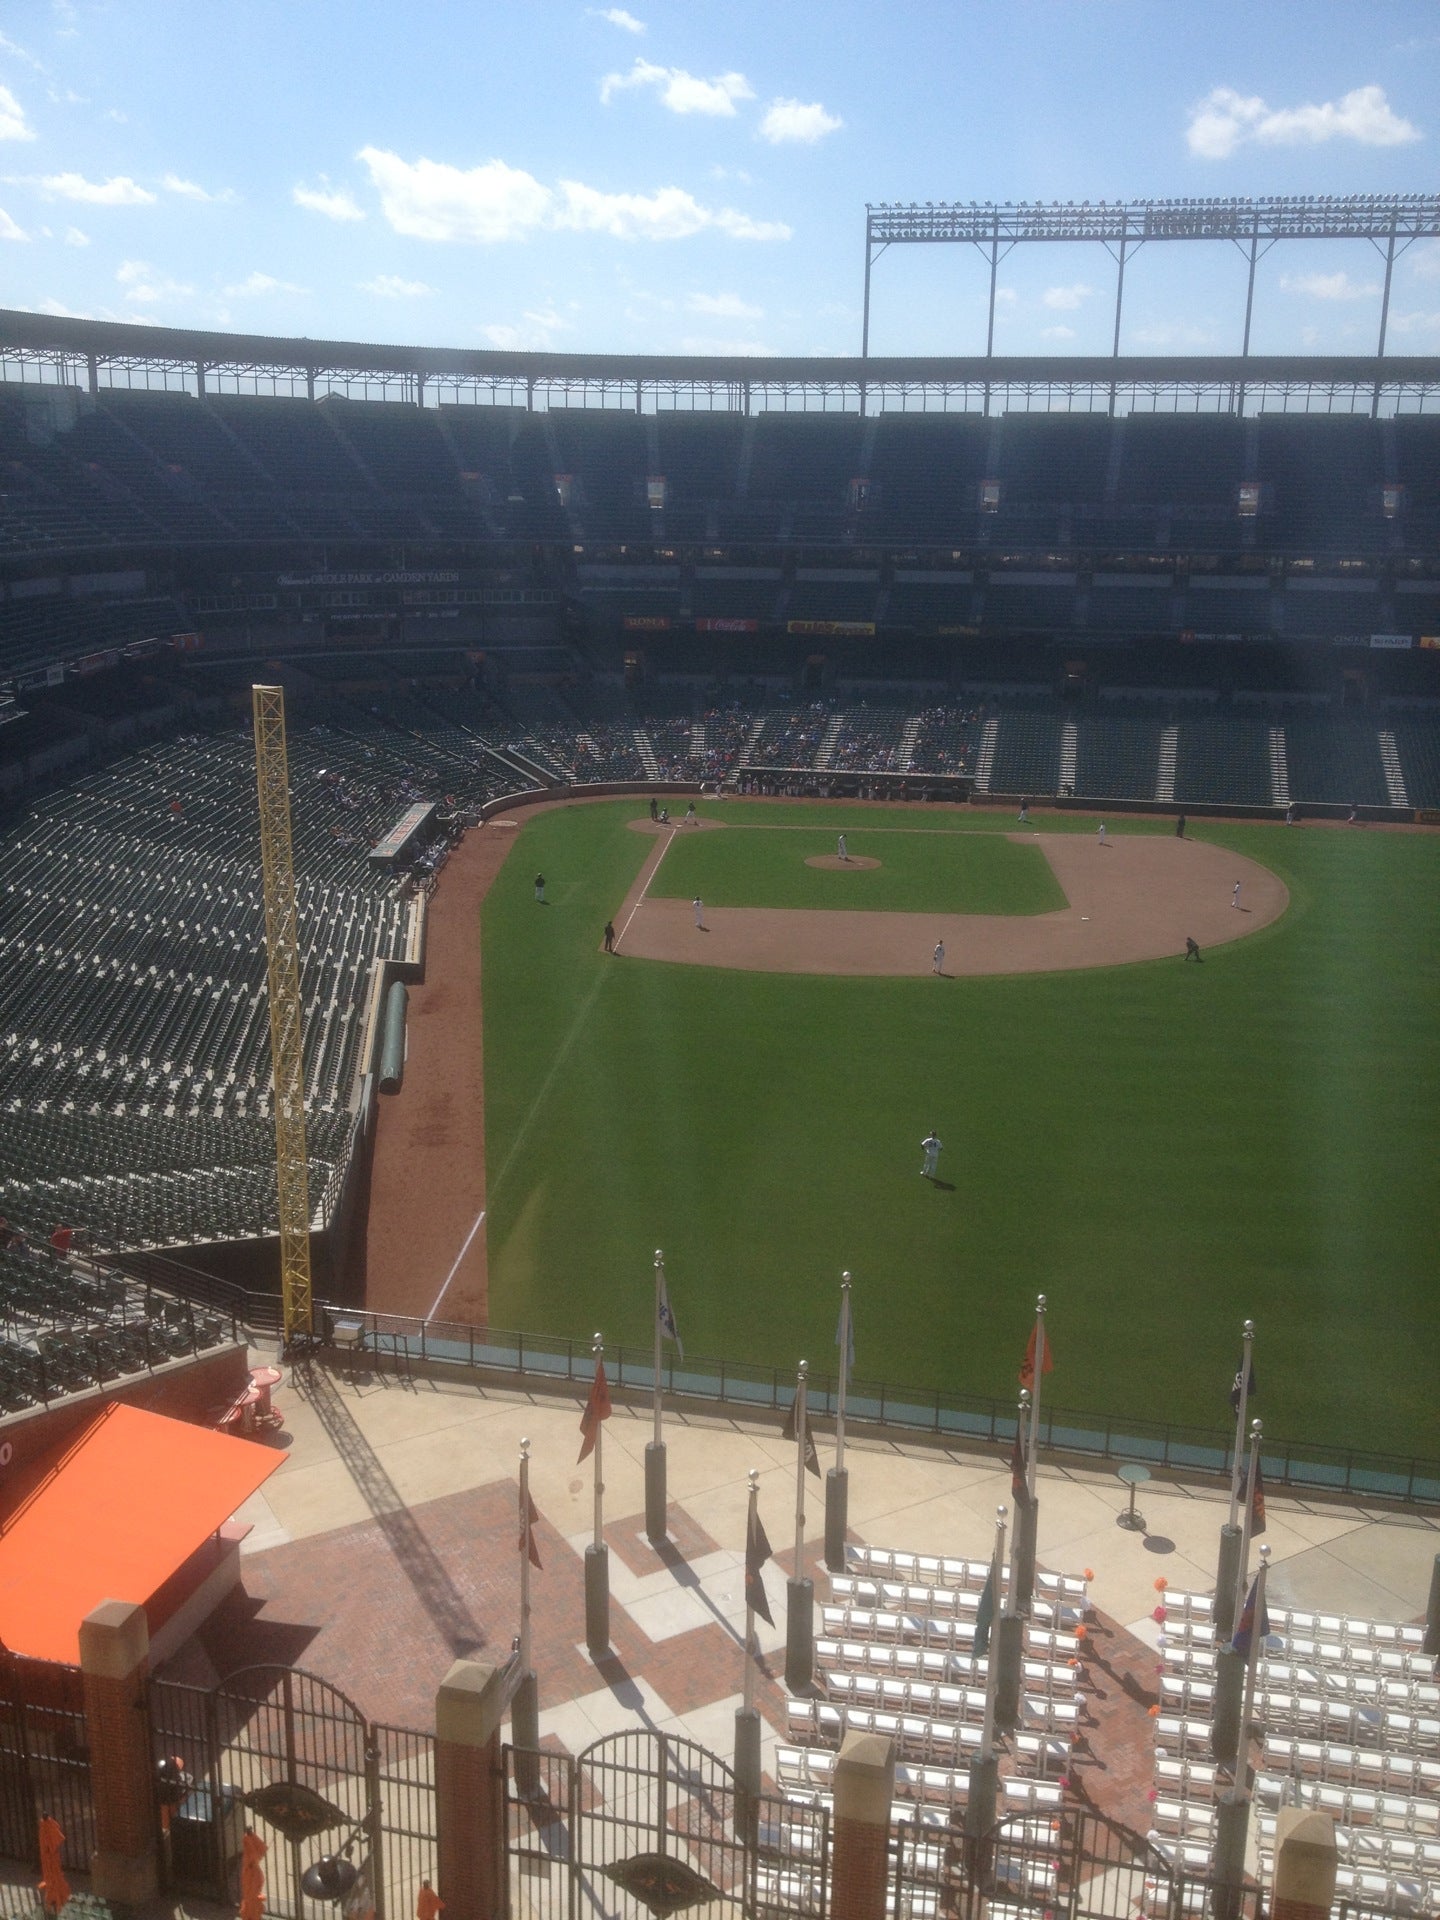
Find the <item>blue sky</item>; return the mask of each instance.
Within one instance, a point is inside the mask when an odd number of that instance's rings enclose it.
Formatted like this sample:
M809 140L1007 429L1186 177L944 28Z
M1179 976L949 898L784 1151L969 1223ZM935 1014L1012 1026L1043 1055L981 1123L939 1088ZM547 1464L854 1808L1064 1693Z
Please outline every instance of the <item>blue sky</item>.
M7 0L0 8L0 304L174 324L373 340L591 351L837 353L858 351L864 202L1416 191L1440 187L1440 0L981 0L679 5L676 0L632 0L624 9L567 0L377 5L358 0ZM1279 247L1262 266L1252 346L1257 351L1370 351L1382 264L1367 247ZM1145 248L1127 271L1125 349L1235 351L1243 312L1243 262L1223 246ZM1002 265L997 352L1108 352L1113 266L1097 248L1023 248ZM872 352L961 353L983 350L985 271L977 254L956 247L892 249L875 267ZM1391 350L1440 351L1440 243L1413 249L1395 270Z

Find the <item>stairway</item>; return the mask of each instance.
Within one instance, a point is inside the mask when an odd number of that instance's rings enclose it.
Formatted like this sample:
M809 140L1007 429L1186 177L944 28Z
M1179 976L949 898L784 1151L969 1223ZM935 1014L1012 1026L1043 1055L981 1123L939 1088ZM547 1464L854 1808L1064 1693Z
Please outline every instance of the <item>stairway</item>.
M691 726L689 738L689 750L692 757L703 765L708 751L707 730L704 722L696 722Z
M915 747L921 723L921 716L913 716L905 722L897 752L896 767L900 773L909 773L912 767Z
M648 780L658 780L662 777L660 765L647 732L640 728L634 728L633 739Z
M737 764L746 764L751 750L756 744L765 725L766 714L762 712L756 715L752 721L737 759Z
M1175 778L1178 749L1178 725L1169 725L1163 729L1160 740L1154 798L1157 803L1170 804L1174 801Z
M999 716L993 714L984 721L977 757L974 785L977 792L988 792L990 787L999 727Z
M1066 720L1063 725L1061 737L1058 776L1058 790L1061 795L1073 794L1076 788L1077 768L1078 730L1074 720Z
M1390 804L1398 808L1408 808L1410 804L1394 735L1390 730L1381 730L1378 735L1379 750Z
M843 712L835 712L828 720L815 754L813 765L816 770L828 769L832 764L834 752L843 723Z
M1288 780L1288 766L1284 731L1283 727L1273 726L1268 729L1268 751L1270 767L1270 789L1271 805L1278 807L1288 807L1290 803Z

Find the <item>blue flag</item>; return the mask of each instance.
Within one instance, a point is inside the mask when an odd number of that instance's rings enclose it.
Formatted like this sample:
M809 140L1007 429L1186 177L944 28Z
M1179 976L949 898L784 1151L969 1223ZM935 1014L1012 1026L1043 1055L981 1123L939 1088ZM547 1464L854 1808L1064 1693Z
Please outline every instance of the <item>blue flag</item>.
M1248 1658L1254 1637L1257 1632L1262 1642L1269 1635L1270 1627L1267 1611L1261 1599L1259 1606L1259 1617L1257 1622L1257 1602L1260 1598L1259 1593L1260 1582L1258 1574L1252 1584L1234 1633L1231 1645L1234 1652Z
M978 1605L974 1643L975 1658L983 1657L987 1653L996 1606L995 1583L995 1568L993 1560Z
M668 1299L668 1291L663 1272L660 1278L657 1312L658 1326L663 1337L673 1341L683 1362L683 1348L674 1314Z

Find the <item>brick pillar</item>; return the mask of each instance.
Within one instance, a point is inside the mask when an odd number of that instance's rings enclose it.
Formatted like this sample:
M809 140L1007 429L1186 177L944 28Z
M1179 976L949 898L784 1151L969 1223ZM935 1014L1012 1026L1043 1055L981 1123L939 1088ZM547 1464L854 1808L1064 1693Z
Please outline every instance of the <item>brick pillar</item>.
M845 1737L833 1772L832 1883L831 1913L834 1920L886 1920L888 1848L895 1769L894 1745L888 1736L851 1731Z
M97 1843L91 1866L94 1892L113 1904L136 1905L152 1898L157 1890L157 1821L154 1800L154 1770L145 1688L149 1662L148 1621L143 1607L122 1601L105 1601L80 1623L79 1642Z
M453 1665L439 1689L436 1700L437 1890L445 1903L446 1920L499 1920L504 1913L505 1835L500 1729L508 1703L507 1672L480 1661L460 1660Z
M1335 1895L1338 1855L1331 1815L1294 1807L1282 1807L1278 1813L1273 1890L1270 1910L1271 1920L1327 1920Z

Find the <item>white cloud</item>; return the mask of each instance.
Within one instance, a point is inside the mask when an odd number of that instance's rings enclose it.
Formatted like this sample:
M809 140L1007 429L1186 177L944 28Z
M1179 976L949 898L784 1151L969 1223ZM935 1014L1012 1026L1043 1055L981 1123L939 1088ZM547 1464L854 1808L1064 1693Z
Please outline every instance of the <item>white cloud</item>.
M237 197L233 190L226 188L213 193L197 183L167 172L163 177L161 184L166 191L175 195L207 203L232 203Z
M1095 290L1087 284L1078 282L1067 285L1057 285L1045 289L1041 296L1041 302L1047 308L1054 311L1072 311L1078 309Z
M1040 337L1048 339L1062 341L1076 339L1076 330L1068 325L1056 324L1040 329Z
M147 263L139 260L126 260L116 271L116 279L124 290L124 297L127 301L147 305L160 304L190 296L195 292L193 287L156 274L154 269Z
M46 71L40 60L23 47L0 32L0 52L5 53L42 73Z
M711 165L707 171L707 177L718 182L731 181L747 185L754 183L753 176L743 168L733 168L717 163Z
M1379 282L1359 282L1352 280L1346 271L1340 270L1329 274L1314 272L1295 275L1282 275L1279 283L1282 290L1308 297L1330 301L1347 301L1372 298L1381 292Z
M379 274L369 281L358 284L359 290L381 298L396 299L418 298L433 295L437 290L426 282L405 279L400 276L391 274Z
M669 186L648 194L606 192L574 180L561 180L553 190L526 171L494 159L468 170L422 158L412 163L387 150L366 147L359 153L380 196L383 214L395 232L422 240L491 243L522 239L541 229L597 232L623 239L672 240L711 228L735 239L788 239L791 230L782 223L759 221L732 208L708 208L684 190Z
M1390 315L1389 332L1405 336L1416 334L1433 335L1440 332L1440 312L1413 311L1408 313Z
M8 87L0 84L0 140L30 141L36 137L33 129L28 125L23 108Z
M563 318L552 305L543 309L526 311L518 324L498 323L484 326L481 331L492 347L512 351L542 351L554 347L557 333L568 330L572 324Z
M1014 305L1018 298L1017 290L1013 287L1001 286L996 289L995 299L997 305Z
M668 68L637 58L629 74L611 73L602 79L600 95L602 103L608 104L618 91L649 86L658 89L663 104L676 115L700 114L719 117L734 117L736 101L754 98L754 91L742 73L730 72L707 80L677 68Z
M839 116L830 114L819 102L806 104L794 99L777 98L771 104L760 124L759 133L762 138L773 144L789 143L814 144L845 124Z
M26 241L29 237L26 233L3 208L0 208L0 241Z
M1368 146L1398 146L1422 139L1421 131L1390 107L1383 88L1372 84L1352 90L1336 101L1273 109L1261 96L1244 96L1230 87L1217 87L1193 109L1185 140L1192 154L1204 159L1225 159L1247 142L1273 146L1314 145L1341 137Z
M1159 323L1128 330L1130 340L1136 345L1158 349L1191 349L1215 344L1214 327L1182 323Z
M621 6L601 9L595 8L586 9L589 13L608 22L618 28L634 35L643 35L646 30L645 24Z
M66 227L63 238L66 245L73 247L84 247L90 245L90 238L85 232L77 227L71 225Z
M1412 273L1417 277L1425 279L1440 278L1440 243L1433 242L1429 245L1416 251L1411 257L1410 264Z
M753 339L741 339L694 335L682 337L679 350L687 354L710 357L770 356L774 350L767 345Z
M716 294L694 293L687 297L685 304L688 311L716 318L735 320L757 320L763 317L763 309L750 304L733 294Z
M259 297L278 292L292 294L304 293L305 289L260 271L252 271L243 281L222 287L222 294L227 298Z
M114 176L102 182L92 182L80 174L69 172L41 177L38 183L41 190L48 198L58 198L102 206L133 206L154 204L158 196L128 176Z
M319 186L312 188L299 183L291 190L294 204L339 222L356 222L365 220L365 214L348 190L331 188L327 175L321 175Z

